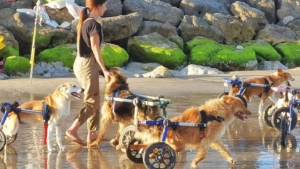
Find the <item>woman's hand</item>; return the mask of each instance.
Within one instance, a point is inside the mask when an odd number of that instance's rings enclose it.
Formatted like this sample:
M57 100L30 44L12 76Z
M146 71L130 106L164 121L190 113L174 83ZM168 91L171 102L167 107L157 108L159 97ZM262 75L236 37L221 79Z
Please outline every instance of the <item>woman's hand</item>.
M111 76L109 71L105 70L104 73L104 75L106 83L107 83L111 80Z

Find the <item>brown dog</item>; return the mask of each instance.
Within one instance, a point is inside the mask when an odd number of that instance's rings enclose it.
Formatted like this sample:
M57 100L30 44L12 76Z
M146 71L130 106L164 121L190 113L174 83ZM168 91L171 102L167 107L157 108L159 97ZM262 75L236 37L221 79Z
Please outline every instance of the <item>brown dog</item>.
M221 141L221 139L225 132L228 126L237 118L244 120L247 118L247 115L251 115L251 112L245 107L243 103L239 98L232 96L223 96L223 97L207 101L205 104L198 107L193 107L186 110L180 115L174 117L169 120L172 122L186 122L199 124L205 117L201 115L201 112L206 114L208 118L217 117L223 120L214 120L210 121L208 120L206 128L192 127L170 127L167 134L166 143L172 147L175 152L179 152L184 150L187 148L192 148L197 149L198 153L197 157L193 161L190 168L196 168L197 163L204 159L210 147L220 152L227 161L231 163L235 162L230 155L228 151ZM155 127L150 127L152 128L141 130L143 131L136 130L135 138L139 139L145 144L150 144L159 141L162 131Z
M251 101L252 97L257 96L261 97L261 100L259 106L259 114L263 114L263 107L265 102L267 98L270 98L275 104L277 100L271 87L276 87L280 85L285 82L288 84L289 82L287 81L293 81L294 79L290 73L288 72L282 71L281 69L277 69L277 73L276 71L273 75L269 75L262 77L256 77L247 79L243 82L261 84L265 84L269 85L268 87L264 87L248 86L245 91L242 95L248 103ZM231 89L230 94L238 94L238 92L241 86L236 86Z
M114 122L118 122L119 126L117 133L115 138L109 142L114 146L118 145L120 135L124 128L133 123L134 119L134 112L135 106L131 103L122 102L114 101L109 101L105 100L102 106L101 110L100 131L96 141L93 142L91 146L97 146L104 136L109 126ZM116 68L110 68L109 71L111 76L111 80L105 85L105 92L104 96L108 98L108 96L121 98L126 99L133 99L137 97L129 91L129 87L127 81L126 83L127 78ZM138 113L138 120L153 120L157 119L161 117L159 107L157 106L139 106Z

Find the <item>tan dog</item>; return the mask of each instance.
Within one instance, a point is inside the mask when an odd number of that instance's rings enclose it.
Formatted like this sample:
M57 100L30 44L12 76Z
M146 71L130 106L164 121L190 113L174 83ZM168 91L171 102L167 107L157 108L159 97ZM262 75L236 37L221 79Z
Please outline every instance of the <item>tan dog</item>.
M97 146L104 136L109 126L114 122L118 122L119 126L117 133L115 138L110 141L111 145L115 147L119 143L119 139L120 135L124 128L133 123L134 119L134 111L135 107L132 103L120 102L115 101L115 102L104 100L101 110L100 131L96 141L93 142L91 146ZM137 98L129 90L127 82L126 83L127 78L116 68L110 68L109 71L111 76L111 80L105 85L105 92L104 96L106 97L108 96L121 98L128 99L132 99ZM139 106L138 113L138 120L145 120L147 119L152 120L157 119L161 117L159 107L157 106Z
M199 129L199 127L170 127L167 134L166 143L172 147L175 152L179 152L184 150L187 148L192 148L197 149L198 153L197 157L193 161L191 165L192 168L196 168L197 163L204 159L210 147L220 152L227 161L231 163L235 162L230 155L228 151L221 141L221 139L225 132L228 126L237 118L244 120L247 118L247 115L251 115L251 112L245 107L243 103L239 98L232 96L224 96L217 99L213 99L208 101L203 105L199 107L193 107L188 109L181 114L170 119L171 122L186 122L199 124L203 118L200 114L201 112L205 112L207 116L221 117L224 121L219 121L213 120L208 122L206 128ZM157 127L151 127L151 128L142 130L142 131L137 130L135 134L135 138L140 139L143 144L149 144L160 141L160 137L162 133L162 130L158 130Z
M280 85L285 82L288 83L288 81L293 81L294 79L292 76L289 72L282 71L281 69L277 69L277 73L276 71L273 75L269 75L262 77L258 77L246 79L244 82L250 83L263 84L268 84L271 86L264 88L266 87L260 87L252 86L246 87L245 91L242 95L248 103L251 101L252 97L257 96L261 97L261 100L259 106L259 114L263 114L263 107L265 102L267 98L270 98L275 104L277 100L271 87L276 87ZM238 94L238 92L240 88L240 86L236 86L231 89L230 94Z
M43 121L43 117L42 113L44 112L49 113L47 137L47 145L48 151L55 151L51 144L52 139L53 135L54 129L56 130L56 140L58 145L60 149L64 150L66 147L62 144L61 137L62 133L61 133L63 123L68 115L70 114L71 104L71 100L72 96L76 98L81 98L80 94L84 92L84 89L72 83L64 83L57 88L54 92L46 97L45 100L37 101L33 101L27 102L17 107L22 110L34 110L41 113L37 113L15 112L10 113L5 122L3 129L4 133L9 136L15 135L18 131L19 123L23 124L36 125L41 125ZM45 107L44 102L47 106L46 110L44 109Z

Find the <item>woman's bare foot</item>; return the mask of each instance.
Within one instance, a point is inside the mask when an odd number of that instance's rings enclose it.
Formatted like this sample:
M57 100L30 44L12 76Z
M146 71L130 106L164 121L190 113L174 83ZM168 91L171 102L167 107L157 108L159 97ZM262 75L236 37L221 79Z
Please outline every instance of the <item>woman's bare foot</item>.
M81 139L80 138L77 133L72 132L71 130L67 130L66 133L66 139L72 142L74 142L83 146L86 146L87 144L87 142Z

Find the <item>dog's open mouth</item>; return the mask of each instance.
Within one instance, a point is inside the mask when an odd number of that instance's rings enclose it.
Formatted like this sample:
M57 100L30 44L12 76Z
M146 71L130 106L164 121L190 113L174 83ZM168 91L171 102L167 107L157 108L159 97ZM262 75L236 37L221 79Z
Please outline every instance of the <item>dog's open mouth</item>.
M248 118L249 117L245 114L241 112L237 112L236 114L236 118L237 117L242 120L244 121L244 120Z
M80 94L76 92L72 92L71 95L76 98L80 99L81 97L81 95Z

